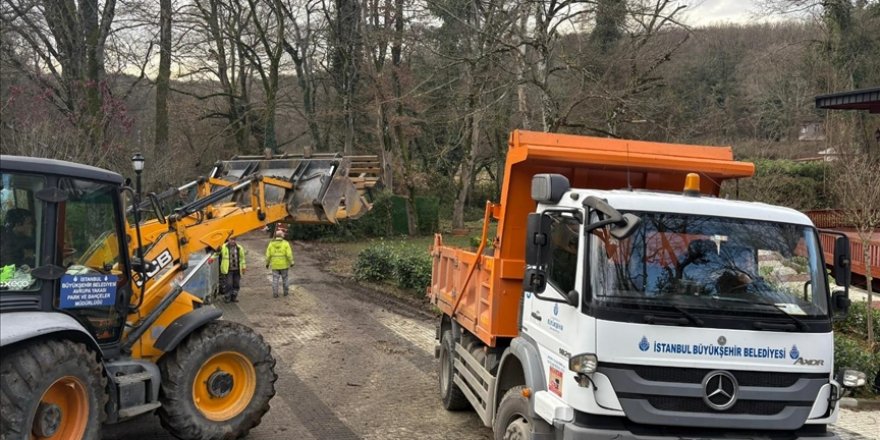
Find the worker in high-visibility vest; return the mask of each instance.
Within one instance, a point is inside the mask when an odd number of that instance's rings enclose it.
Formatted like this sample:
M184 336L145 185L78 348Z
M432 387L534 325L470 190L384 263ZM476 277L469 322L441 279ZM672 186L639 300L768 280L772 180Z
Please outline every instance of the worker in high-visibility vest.
M292 249L288 241L284 238L285 232L283 229L277 228L275 232L274 237L269 243L266 250L266 267L272 271L272 279L273 297L279 297L278 286L280 280L283 289L284 296L288 296L289 292L288 281L288 276L289 268L294 264Z
M240 287L240 280L246 269L245 252L243 247L236 243L235 237L230 237L228 241L222 245L220 252L221 256L220 267L220 271L221 275L224 279L225 293L225 298L226 302L238 302L238 295Z

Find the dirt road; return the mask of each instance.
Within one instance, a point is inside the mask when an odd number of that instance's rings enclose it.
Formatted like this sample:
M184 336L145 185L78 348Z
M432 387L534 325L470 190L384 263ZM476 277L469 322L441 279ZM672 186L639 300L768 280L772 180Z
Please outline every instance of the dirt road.
M491 438L491 433L473 412L450 413L441 408L437 390L436 362L433 356L435 319L421 309L323 272L318 249L300 245L294 247L296 265L291 272L293 290L291 297L272 299L270 274L262 265L266 239L259 234L239 240L248 250L249 270L242 279L241 303L220 305L226 319L242 322L256 329L270 342L277 361L277 394L271 404L271 410L248 438L256 440L281 439L319 439L336 440L359 439L437 439L482 440ZM106 428L103 437L112 440L171 439L153 415ZM880 437L871 434L877 421L870 414L847 411L841 417L851 424L833 429L845 440L862 440Z
M473 412L451 413L442 409L439 401L433 352L434 320L424 313L322 272L314 253L294 247L296 263L291 275L293 289L291 297L272 299L270 273L262 266L266 240L258 234L239 240L247 248L249 269L243 278L239 304L221 305L226 319L247 323L262 334L272 346L277 362L277 394L271 404L271 410L248 438L260 440L277 439L487 439L492 436ZM170 439L153 415L105 429L104 439Z

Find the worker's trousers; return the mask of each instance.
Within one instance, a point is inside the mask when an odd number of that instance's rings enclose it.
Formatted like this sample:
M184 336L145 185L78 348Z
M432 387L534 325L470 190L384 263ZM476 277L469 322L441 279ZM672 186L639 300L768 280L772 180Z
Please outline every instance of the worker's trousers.
M279 281L283 288L283 292L284 296L287 296L289 292L288 281L288 275L289 269L282 269L276 270L272 269L272 281L273 297L278 297L278 293Z
M228 274L222 275L224 279L223 284L225 288L224 293L225 298L229 301L237 301L237 297L240 289L241 272L234 270L230 270Z

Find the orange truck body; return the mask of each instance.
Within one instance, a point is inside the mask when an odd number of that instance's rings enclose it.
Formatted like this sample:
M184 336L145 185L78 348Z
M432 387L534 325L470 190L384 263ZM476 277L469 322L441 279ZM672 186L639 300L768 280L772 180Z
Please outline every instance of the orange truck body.
M432 280L427 293L433 304L490 347L494 347L500 338L513 338L519 334L519 318L525 262L525 246L527 216L537 208L531 197L531 179L538 173L557 173L568 177L572 188L587 189L644 189L662 191L682 191L687 173L697 173L701 176L700 192L717 197L723 180L750 177L754 174L754 164L735 161L731 147L714 147L613 139L516 130L510 136L500 203L487 203L480 247L475 251L445 246L440 235L436 235L432 251L433 261ZM498 222L491 253L487 248L488 225L491 218Z

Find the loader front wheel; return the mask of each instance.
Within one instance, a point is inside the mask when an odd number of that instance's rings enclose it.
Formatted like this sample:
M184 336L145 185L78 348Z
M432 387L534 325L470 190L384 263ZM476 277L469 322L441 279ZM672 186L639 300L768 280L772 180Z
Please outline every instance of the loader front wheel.
M278 376L274 372L275 360L268 345L262 337L246 326L228 321L214 321L197 330L190 335L172 352L166 355L160 362L162 381L160 396L162 406L158 411L162 425L175 436L182 439L233 439L243 437L254 427L260 423L262 417L269 409L269 402L275 393L274 384Z
M104 389L106 382L95 354L87 349L84 345L65 340L46 340L38 342L29 342L4 354L0 363L0 439L48 439L75 440L98 437L104 413L103 408L107 398Z

